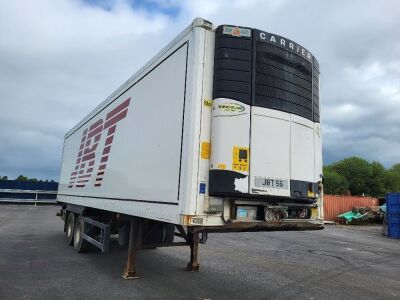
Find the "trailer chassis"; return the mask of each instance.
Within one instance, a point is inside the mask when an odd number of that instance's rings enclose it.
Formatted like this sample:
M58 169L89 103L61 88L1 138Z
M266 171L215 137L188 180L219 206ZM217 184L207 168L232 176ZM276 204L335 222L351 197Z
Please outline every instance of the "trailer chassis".
M209 233L234 232L271 231L291 231L314 230L322 230L324 225L311 222L297 222L287 223L279 221L273 222L231 222L221 226L187 226L186 230L182 225L175 225L174 235L183 239L183 242L144 243L144 241L151 233L151 229L148 233L143 231L144 223L149 220L143 218L125 215L121 217L125 222L129 220L129 240L126 266L122 275L122 279L133 279L138 278L136 267L136 257L139 250L159 247L186 246L190 246L190 258L186 267L186 271L195 272L199 271L198 255L199 251L199 244L205 244ZM76 222L83 222L83 232L80 233L81 238L92 245L100 249L103 253L107 253L109 249L111 230L111 220L108 222L102 222L86 215L84 215L85 207L68 204L63 206L59 215L63 220L68 220L68 214L76 214ZM85 225L87 224L98 229L100 233L100 238L91 237ZM63 231L66 231L66 224Z

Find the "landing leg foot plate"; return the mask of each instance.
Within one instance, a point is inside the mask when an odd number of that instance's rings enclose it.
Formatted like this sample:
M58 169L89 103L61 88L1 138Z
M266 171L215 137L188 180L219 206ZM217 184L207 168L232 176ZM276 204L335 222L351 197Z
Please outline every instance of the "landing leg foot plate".
M192 263L188 263L186 269L187 271L192 272L199 272L199 267L200 267L198 263L194 265Z
M138 279L139 277L136 272L124 272L124 274L122 274L122 278L126 280Z

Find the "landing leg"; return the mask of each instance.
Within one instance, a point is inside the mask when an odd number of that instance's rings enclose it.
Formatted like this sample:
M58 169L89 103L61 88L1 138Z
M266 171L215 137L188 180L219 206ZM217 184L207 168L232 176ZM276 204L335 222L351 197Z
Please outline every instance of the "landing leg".
M136 270L136 255L141 246L142 240L142 221L138 218L135 217L131 219L130 228L129 242L128 255L126 267L123 274L122 273L122 278L127 279L134 279L138 278Z
M191 252L190 257L190 261L187 265L187 270L193 272L199 271L198 256L199 235L199 233L197 232L193 232L195 233L189 233L190 245Z

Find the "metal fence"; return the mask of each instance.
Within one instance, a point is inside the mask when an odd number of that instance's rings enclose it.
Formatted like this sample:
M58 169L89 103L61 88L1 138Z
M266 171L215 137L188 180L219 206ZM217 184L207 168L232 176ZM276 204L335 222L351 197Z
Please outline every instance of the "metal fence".
M17 203L56 203L57 193L58 187L58 183L54 182L35 182L29 181L7 180L0 180L0 202Z
M27 203L56 203L57 191L49 191L27 190L20 190L0 189L0 202L4 202Z

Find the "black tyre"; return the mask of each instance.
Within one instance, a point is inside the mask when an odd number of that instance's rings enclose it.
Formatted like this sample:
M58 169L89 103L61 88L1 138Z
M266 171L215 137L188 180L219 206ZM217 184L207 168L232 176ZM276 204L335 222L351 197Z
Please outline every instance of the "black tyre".
M143 229L144 231L144 235L147 237L143 239L143 244L153 244L168 243L172 243L174 239L174 233L175 227L174 225L156 221L148 223L148 227ZM146 233L148 231L151 233Z
M75 216L73 213L69 213L68 216L68 218L66 220L66 231L65 229L66 234L66 238L68 245L73 245L74 239L74 234L75 220Z
M130 229L130 224L128 223L120 226L118 232L118 243L120 246L124 246L128 245L129 241Z
M85 252L89 250L90 243L82 238L82 233L84 233L84 224L83 220L79 217L76 222L75 226L73 243L75 251L79 253Z

